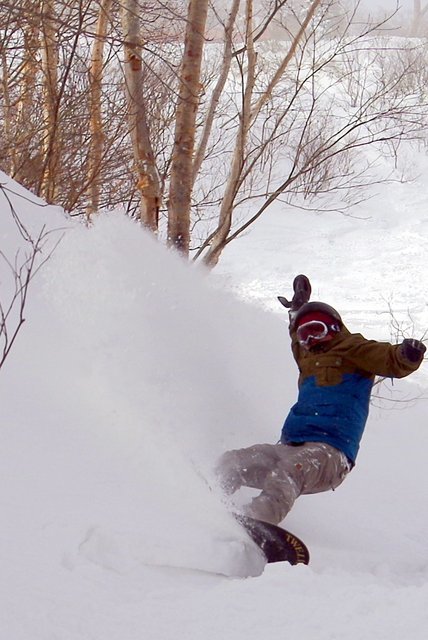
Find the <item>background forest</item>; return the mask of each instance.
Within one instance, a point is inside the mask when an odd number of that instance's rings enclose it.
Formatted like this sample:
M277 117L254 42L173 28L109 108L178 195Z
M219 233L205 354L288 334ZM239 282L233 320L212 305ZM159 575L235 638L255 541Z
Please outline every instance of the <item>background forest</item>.
M377 170L385 157L397 157L404 140L425 144L428 110L426 96L428 51L423 36L428 5L416 0L403 9L391 2L372 6L350 0L233 0L227 1L135 0L5 0L0 7L1 40L0 168L37 195L89 221L96 211L120 207L187 256L215 266L224 248L276 201L302 209L349 211L366 196L368 186L389 176ZM370 153L361 154L362 147L371 147Z

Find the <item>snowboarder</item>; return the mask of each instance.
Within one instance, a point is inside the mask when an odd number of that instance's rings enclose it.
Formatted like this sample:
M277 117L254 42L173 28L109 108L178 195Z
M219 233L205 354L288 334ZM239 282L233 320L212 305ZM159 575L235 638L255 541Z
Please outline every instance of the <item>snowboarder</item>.
M242 486L260 489L261 493L244 507L244 515L275 524L280 523L291 509L296 498L303 494L311 494L334 489L340 485L354 466L368 415L370 396L375 376L398 378L404 377L417 370L423 360L426 347L421 341L406 338L399 346L365 339L361 334L351 334L334 308L322 302L310 302L311 286L307 276L298 275L293 282L294 295L292 301L279 297L280 302L289 309L290 329L292 351L300 372L298 400L289 412L282 429L280 441L276 444L258 444L242 449L227 452L221 457L217 469L222 487L227 494L232 494Z

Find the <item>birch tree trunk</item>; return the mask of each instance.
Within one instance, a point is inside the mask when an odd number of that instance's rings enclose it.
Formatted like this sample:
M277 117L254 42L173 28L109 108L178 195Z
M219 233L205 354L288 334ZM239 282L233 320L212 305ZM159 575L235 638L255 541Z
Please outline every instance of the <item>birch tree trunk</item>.
M215 85L205 119L200 142L195 157L193 165L193 184L199 172L204 159L214 120L217 107L225 86L230 70L233 57L233 52L232 48L233 40L233 32L241 0L233 0L227 22L225 26L225 32L222 64L219 76L216 85Z
M271 99L273 90L282 78L295 53L296 50L299 43L303 37L308 26L321 2L321 0L313 0L301 25L296 35L293 40L289 49L286 55L276 71L268 86L254 107L252 111L251 119L254 120L260 112L264 105Z
M54 202L56 193L56 171L59 161L59 149L58 138L59 134L58 117L59 108L58 99L58 50L56 32L55 0L42 0L41 6L42 18L40 35L44 94L44 126L42 143L43 165L39 192L49 202Z
M99 209L100 195L100 187L99 172L102 161L104 140L101 99L102 95L102 86L105 42L109 21L109 14L113 0L101 0L92 49L91 62L89 73L90 103L90 131L91 135L90 142L88 168L89 200L87 211L88 218Z
M1 55L1 67L2 73L1 80L3 99L3 123L4 138L6 145L10 150L10 157L8 160L8 164L3 168L13 176L16 165L16 149L12 141L13 121L10 96L9 87L9 77L6 53L3 49Z
M124 43L124 54L125 90L128 106L128 126L132 144L135 169L137 176L137 186L141 194L140 209L140 218L143 224L153 232L157 232L160 201L160 182L150 138L143 91L142 54L142 44L139 25L139 14L140 8L138 0L124 0L121 4L121 14Z
M247 69L245 87L239 124L231 168L220 210L218 228L212 239L210 247L204 258L204 262L211 267L216 265L223 249L232 224L233 204L240 185L240 178L245 161L247 140L251 122L251 105L255 81L256 54L254 49L253 28L253 0L246 0L246 35Z
M176 118L175 134L171 168L168 220L168 242L184 255L188 257L190 240L190 221L191 197L193 182L193 156L195 144L195 126L200 97L200 81L202 57L209 0L190 0L189 2L182 64L180 74L180 82Z
M37 3L34 14L26 17L28 24L24 29L24 58L22 66L22 74L20 84L20 92L16 116L16 126L17 138L20 144L20 148L14 149L13 160L12 175L18 181L20 181L26 173L22 171L26 160L22 158L23 154L22 149L28 149L28 136L34 135L34 131L30 124L33 120L34 116L34 109L33 102L36 91L36 86L37 76L40 70L38 55L40 50L40 3Z
M313 0L309 7L304 20L292 42L288 51L265 90L253 105L253 95L256 72L256 56L254 48L253 0L246 0L246 34L245 47L247 58L247 68L246 83L236 142L233 156L232 165L220 210L218 228L210 238L209 247L204 257L204 261L208 266L213 267L217 264L222 251L226 245L232 226L232 219L235 199L243 181L243 173L246 157L246 145L250 129L263 107L271 100L273 91L283 76L309 24L322 0Z

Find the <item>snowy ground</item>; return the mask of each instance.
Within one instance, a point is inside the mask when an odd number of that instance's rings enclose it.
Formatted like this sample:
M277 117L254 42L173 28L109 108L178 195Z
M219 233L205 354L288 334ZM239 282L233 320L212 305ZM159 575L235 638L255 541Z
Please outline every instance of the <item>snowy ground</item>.
M331 214L320 215L274 209L245 238L232 244L212 277L199 268L189 268L121 215L103 216L92 229L70 228L52 257L33 282L26 323L0 375L2 417L0 457L3 481L0 491L2 518L1 538L0 637L15 640L111 640L217 639L254 640L264 637L334 640L426 638L428 627L428 513L426 505L427 373L379 387L356 468L338 492L301 498L287 520L287 526L308 543L312 558L311 566L264 565L261 556L228 513L211 473L218 455L227 448L278 439L282 421L296 394L296 370L290 356L284 311L276 301L276 294L289 295L293 276L304 271L314 284L314 296L339 307L349 328L386 340L392 335L389 307L406 333L420 337L428 327L427 274L428 193L421 178L410 184L393 183L356 213L367 220ZM69 226L56 208L41 208L12 194L16 207L33 233L44 223L55 229ZM16 232L4 200L1 211L1 249L13 256L22 239ZM0 294L7 297L11 284L2 263Z

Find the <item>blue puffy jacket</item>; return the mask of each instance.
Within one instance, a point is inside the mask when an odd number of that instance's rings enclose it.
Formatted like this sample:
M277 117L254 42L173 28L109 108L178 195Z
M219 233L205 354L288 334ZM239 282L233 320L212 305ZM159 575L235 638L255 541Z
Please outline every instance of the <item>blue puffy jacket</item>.
M365 339L361 334L352 334L343 326L341 330L330 342L320 343L315 349L305 350L299 345L294 331L291 331L293 354L299 368L299 391L297 403L292 407L285 421L281 435L281 443L325 442L342 451L354 465L368 415L371 390L376 376L401 378L407 376L419 367L420 362L414 363L406 359L399 346Z

